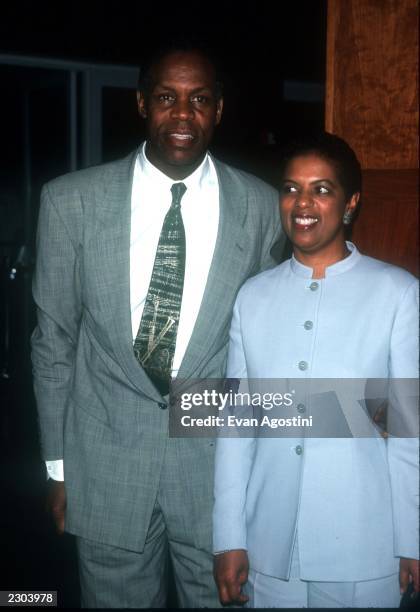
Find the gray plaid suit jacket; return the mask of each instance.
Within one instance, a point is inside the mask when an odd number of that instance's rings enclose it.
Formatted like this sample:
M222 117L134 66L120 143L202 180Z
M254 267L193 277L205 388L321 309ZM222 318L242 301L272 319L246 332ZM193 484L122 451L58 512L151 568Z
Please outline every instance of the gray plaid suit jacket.
M67 498L66 530L83 537L131 550L142 551L159 483L159 474L168 433L168 410L159 409L162 399L133 355L129 283L131 188L136 151L125 159L59 177L44 186L38 226L37 259L33 290L38 316L38 324L32 336L32 352L35 391L38 408L42 451L44 460L64 459ZM220 216L216 247L200 311L179 372L179 379L220 377L224 375L231 312L238 289L248 277L274 264L269 251L280 235L277 192L258 179L214 160L219 182L220 198ZM190 508L180 508L179 512L194 514L195 497L205 495L212 504L212 468L214 447L207 439L185 439L185 465L180 465L179 477L198 484L191 487ZM202 545L199 532L195 544Z

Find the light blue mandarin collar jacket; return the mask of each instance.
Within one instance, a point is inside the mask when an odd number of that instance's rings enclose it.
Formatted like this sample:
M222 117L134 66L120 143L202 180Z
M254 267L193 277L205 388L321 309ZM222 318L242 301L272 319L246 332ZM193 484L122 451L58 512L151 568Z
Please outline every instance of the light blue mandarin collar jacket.
M349 581L373 579L397 572L399 556L418 557L418 440L414 438L305 438L299 432L296 438L218 438L216 453L214 528L214 551L243 548L248 550L251 567L258 572L281 578L288 578L294 539L298 535L301 579L327 581ZM228 376L232 378L265 379L321 379L418 378L418 280L404 270L361 254L353 244L349 243L350 255L327 269L325 279L311 279L312 270L293 258L248 280L237 295L230 333Z

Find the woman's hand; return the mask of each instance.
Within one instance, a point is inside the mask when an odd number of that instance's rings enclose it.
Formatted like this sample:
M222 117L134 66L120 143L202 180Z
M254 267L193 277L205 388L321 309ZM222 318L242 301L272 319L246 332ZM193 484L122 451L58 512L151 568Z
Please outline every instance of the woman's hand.
M412 582L415 594L420 592L420 582L419 567L420 563L418 560L405 558L400 558L400 573L399 571L400 588L401 594L405 592L408 587L409 583Z
M223 605L232 604L243 604L247 602L249 598L241 592L241 587L247 582L249 566L247 552L244 550L232 550L214 556L214 577L218 588L220 601Z

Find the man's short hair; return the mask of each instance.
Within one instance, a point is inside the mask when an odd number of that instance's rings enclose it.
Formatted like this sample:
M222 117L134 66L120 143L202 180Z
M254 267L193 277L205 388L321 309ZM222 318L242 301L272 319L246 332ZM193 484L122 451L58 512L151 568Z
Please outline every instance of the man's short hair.
M138 85L137 89L147 97L150 93L153 83L153 70L158 63L166 57L174 53L185 52L197 53L207 60L213 66L215 75L214 91L217 101L223 96L223 87L218 64L218 60L214 52L207 46L201 42L196 41L190 38L173 39L154 50L149 54L145 56L141 64L139 71Z

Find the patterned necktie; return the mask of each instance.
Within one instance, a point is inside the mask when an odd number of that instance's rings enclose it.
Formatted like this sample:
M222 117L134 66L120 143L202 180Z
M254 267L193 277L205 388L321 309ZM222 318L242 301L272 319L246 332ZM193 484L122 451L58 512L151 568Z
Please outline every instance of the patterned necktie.
M185 234L180 205L183 196L187 187L181 182L172 184L172 204L165 217L162 227L158 244L150 283L138 332L134 344L134 352L137 359L162 395L166 395L169 390L182 298L184 280L186 247Z

